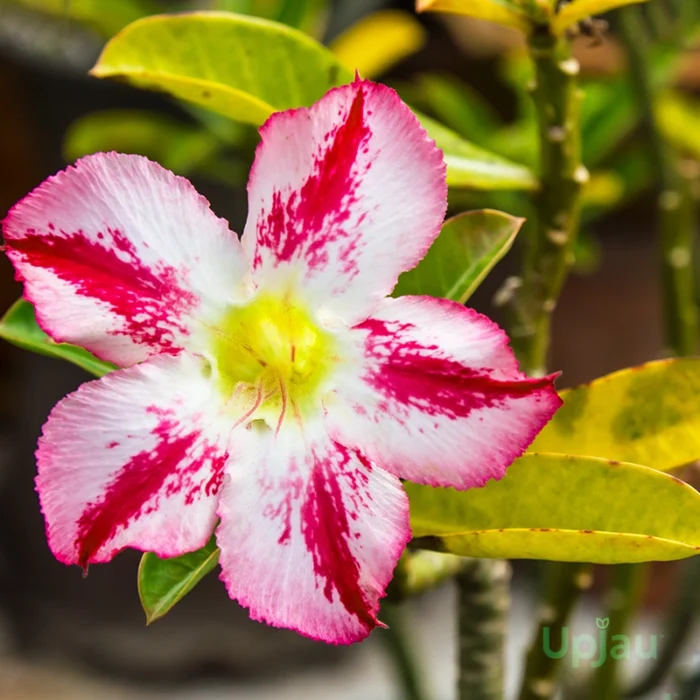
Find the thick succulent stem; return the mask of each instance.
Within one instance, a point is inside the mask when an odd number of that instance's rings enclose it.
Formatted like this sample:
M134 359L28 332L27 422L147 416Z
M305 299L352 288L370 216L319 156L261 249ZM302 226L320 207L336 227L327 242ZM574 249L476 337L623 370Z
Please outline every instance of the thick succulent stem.
M535 376L545 374L550 340L551 317L572 261L572 250L578 230L582 186L588 181L588 173L581 161L580 93L577 79L579 64L571 55L568 42L543 31L534 33L528 42L535 69L535 76L531 90L538 117L540 145L540 188L535 205L536 219L529 231L521 284L514 302L514 317L511 329L513 344L524 371Z
M459 658L458 700L502 700L504 696L504 651L507 623L507 613L510 603L509 589L510 567L507 562L499 560L475 559L467 561L463 570L456 578L458 590Z

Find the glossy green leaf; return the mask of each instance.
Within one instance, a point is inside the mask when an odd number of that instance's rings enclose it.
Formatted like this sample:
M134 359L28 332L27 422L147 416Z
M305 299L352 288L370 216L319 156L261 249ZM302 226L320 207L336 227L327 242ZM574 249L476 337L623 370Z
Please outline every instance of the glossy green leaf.
M88 372L97 376L102 376L115 369L114 365L99 360L85 350L68 344L56 343L37 325L33 306L25 300L21 299L14 304L0 320L0 337L17 346L40 354L65 360L77 365Z
M417 12L441 12L465 15L507 26L516 28L526 32L530 30L530 23L527 15L514 0L417 0L416 6Z
M700 553L700 494L682 481L650 468L624 463L613 463L594 458L546 454L528 454L516 461L501 482L492 481L484 487L463 492L406 484L411 506L411 525L417 546L470 557L519 558L611 564L681 559Z
M533 172L525 166L518 164L487 151L463 139L452 131L434 120L416 112L422 124L430 136L443 151L447 165L447 175L448 183L451 187L484 190L536 190L539 184Z
M562 392L564 405L536 439L532 451L590 455L608 459L643 464L658 470L667 470L700 459L700 358L682 358L654 362L617 372L582 386Z
M490 271L503 257L510 248L524 220L491 210L466 212L446 221L440 234L418 266L400 276L394 295L418 294L444 298L465 303Z
M150 17L133 23L108 43L91 73L97 77L123 79L141 88L161 90L239 121L260 125L275 111L309 105L321 98L331 87L350 81L353 75L342 66L330 51L305 34L285 25L253 17L216 12L201 12Z
M565 4L555 17L552 26L555 33L561 34L573 25L589 17L601 14L622 6L645 2L648 0L572 0L572 2Z
M139 595L148 625L163 617L209 573L217 566L220 553L213 535L210 541L203 549L178 557L163 560L153 553L145 553L142 557L138 572L138 587Z
M382 74L397 63L418 51L425 43L426 33L422 26L412 14L397 10L385 10L366 16L343 33L331 44L331 48L342 64L352 71L357 70L364 78L373 78Z

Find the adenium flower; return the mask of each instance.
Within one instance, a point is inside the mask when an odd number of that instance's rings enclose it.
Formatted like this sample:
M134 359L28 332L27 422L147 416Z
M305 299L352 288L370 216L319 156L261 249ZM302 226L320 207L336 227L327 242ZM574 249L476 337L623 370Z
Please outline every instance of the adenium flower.
M501 477L560 406L551 378L527 379L519 371L504 333L484 316L450 301L418 296L388 298L401 272L417 265L439 232L446 207L446 167L441 153L391 88L360 80L332 91L312 107L274 114L263 127L249 183L249 216L241 241L188 182L143 157L110 153L89 156L43 183L10 211L3 226L7 250L42 327L55 341L79 345L122 368L82 387L55 406L39 440L37 485L51 549L60 562L81 565L106 562L127 546L171 558L204 546L216 527L222 578L231 597L250 609L250 617L329 642L348 643L363 639L377 623L379 603L410 535L408 501L399 479L466 490Z

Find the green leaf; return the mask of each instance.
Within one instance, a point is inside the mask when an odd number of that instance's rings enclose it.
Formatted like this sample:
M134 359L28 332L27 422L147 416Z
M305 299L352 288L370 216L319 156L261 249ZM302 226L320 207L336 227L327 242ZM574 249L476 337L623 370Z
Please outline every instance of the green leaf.
M0 320L0 337L17 346L40 354L65 360L77 365L88 372L97 376L102 376L115 369L114 365L99 360L84 349L63 343L56 343L37 325L33 306L25 300L21 299L14 304Z
M156 7L148 0L8 0L12 4L28 8L37 12L73 20L91 27L106 37L111 37L130 23L157 11Z
M142 557L138 572L138 591L148 625L163 617L209 573L217 566L220 553L213 535L208 544L200 550L176 558L162 559L152 553L145 553Z
M385 10L366 16L343 33L331 44L331 48L342 64L352 71L357 70L364 78L373 78L382 74L402 60L418 51L425 43L426 33L422 26L412 14L397 10Z
M329 89L352 79L351 73L344 68L330 51L305 34L285 25L253 17L215 12L198 12L145 18L130 25L108 43L91 73L97 77L122 79L142 88L165 91L174 96L197 104L230 118L259 126L275 111L310 105L322 97Z
M583 160L591 170L595 168L616 150L634 130L639 120L639 112L629 80L614 80L603 82L589 82L585 85L581 116L582 132Z
M560 393L565 403L533 443L532 451L590 455L608 459L643 464L658 470L667 470L700 459L700 358L682 358L654 362L617 372L587 384Z
M601 14L613 9L627 5L637 4L648 0L574 0L567 4L563 5L561 10L557 13L552 24L553 31L557 34L562 34L571 26L589 17Z
M421 74L417 81L417 93L419 98L439 120L443 124L465 138L481 143L486 142L502 125L502 120L489 102L470 85L449 74Z
M490 271L504 257L525 220L492 210L466 212L446 221L439 236L433 244L424 258L415 268L401 275L394 291L395 296L411 294L426 295L444 298L465 303Z
M631 464L610 462L594 458L551 454L528 454L516 461L502 480L489 482L485 487L462 492L405 483L410 502L412 530L416 546L470 557L517 558L612 564L681 559L700 553L700 494L682 481L653 469Z
M414 110L430 137L434 139L438 147L443 151L447 165L447 175L448 185L455 188L466 188L484 190L501 190L505 189L522 190L535 190L538 186L537 178L526 166L520 165L485 150L463 139L452 131L434 120Z
M145 156L178 174L189 177L196 173L225 184L246 183L247 170L223 159L220 139L208 129L195 125L185 124L168 116L147 111L131 110L109 110L87 114L72 123L64 139L63 150L65 161L72 162L85 155L97 152L114 150L123 153L131 153Z
M286 24L292 27L300 27L308 9L308 0L282 0L276 20L281 23Z
M417 0L416 8L419 13L427 11L453 13L469 16L522 30L527 33L531 29L527 14L512 0Z

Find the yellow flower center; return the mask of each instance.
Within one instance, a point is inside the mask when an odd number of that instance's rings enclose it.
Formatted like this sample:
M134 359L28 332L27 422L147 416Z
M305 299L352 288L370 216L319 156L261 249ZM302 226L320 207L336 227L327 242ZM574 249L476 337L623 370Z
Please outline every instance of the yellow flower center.
M260 294L247 305L229 309L214 331L212 351L215 376L222 395L236 413L243 411L245 419L264 419L272 428L275 421L280 422L287 412L291 411L290 415L299 415L318 405L321 390L331 368L338 359L335 339L329 332L322 329L307 310L287 297Z

